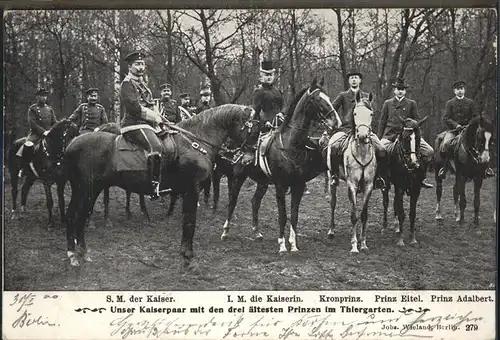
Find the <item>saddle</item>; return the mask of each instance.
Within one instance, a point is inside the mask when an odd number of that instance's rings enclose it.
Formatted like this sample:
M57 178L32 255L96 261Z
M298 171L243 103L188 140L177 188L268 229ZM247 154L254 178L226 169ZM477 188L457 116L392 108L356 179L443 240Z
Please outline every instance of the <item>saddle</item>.
M116 151L113 156L113 169L118 172L123 171L148 171L147 158L147 152L137 145L129 141L121 135L118 135L115 140ZM161 141L162 139L163 149L162 158L166 159L167 163L172 163L176 161L178 157L177 147L173 135L178 133L175 131L162 131L157 134Z
M270 178L271 176L271 172L268 164L267 157L266 157L271 145L271 142L275 139L277 135L276 131L271 131L264 134L259 137L258 146L256 150L255 163L256 166L259 166L266 176Z

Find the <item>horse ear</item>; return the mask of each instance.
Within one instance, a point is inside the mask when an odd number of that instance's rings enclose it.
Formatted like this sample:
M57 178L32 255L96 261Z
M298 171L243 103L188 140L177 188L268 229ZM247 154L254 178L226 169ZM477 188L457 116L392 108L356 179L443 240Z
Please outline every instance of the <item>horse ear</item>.
M428 116L425 116L424 118L419 121L418 122L419 127L423 125L423 123L427 120Z
M369 95L368 100L369 98L369 102L372 102L373 98L373 95L370 91Z
M315 88L317 84L317 78L316 75L313 79L313 82L312 80L310 88Z
M319 86L323 86L324 84L324 77L323 75L319 83Z

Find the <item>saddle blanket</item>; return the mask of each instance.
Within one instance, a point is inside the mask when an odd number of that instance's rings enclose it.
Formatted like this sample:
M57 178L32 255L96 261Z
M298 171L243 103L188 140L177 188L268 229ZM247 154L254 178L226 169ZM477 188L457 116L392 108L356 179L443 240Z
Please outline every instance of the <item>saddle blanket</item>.
M262 135L259 139L259 145L256 150L255 165L258 165L267 177L269 178L271 177L271 173L266 156L271 144L271 142L276 136L276 131L271 131Z
M117 171L147 171L147 160L146 151L134 144L126 140L122 135L118 135L115 139L116 152L114 153L113 160L113 168Z

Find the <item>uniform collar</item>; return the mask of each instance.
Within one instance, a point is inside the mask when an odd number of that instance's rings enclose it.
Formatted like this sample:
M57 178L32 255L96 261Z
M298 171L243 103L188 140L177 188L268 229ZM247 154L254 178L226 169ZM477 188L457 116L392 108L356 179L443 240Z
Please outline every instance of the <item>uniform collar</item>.
M142 81L141 77L133 75L130 71L127 76L128 76L128 78L138 82L142 82Z
M459 101L464 99L466 97L464 96L461 98L460 98L457 96L454 97L458 100L459 100Z
M262 87L267 88L272 88L273 86L273 84L263 83L261 83Z
M406 98L404 95L401 99L399 99L395 96L394 98L395 102L399 102L399 103L403 102Z

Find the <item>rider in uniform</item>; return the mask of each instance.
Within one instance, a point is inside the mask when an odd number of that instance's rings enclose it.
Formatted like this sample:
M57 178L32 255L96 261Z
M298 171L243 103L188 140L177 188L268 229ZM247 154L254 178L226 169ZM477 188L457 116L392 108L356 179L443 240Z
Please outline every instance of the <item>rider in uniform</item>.
M402 130L403 124L397 116L403 119L410 118L416 120L420 119L417 109L416 101L406 98L406 89L409 87L402 78L397 78L396 81L392 85L394 89L394 97L385 101L382 108L379 129L379 135L382 136L381 141L386 148L394 142L399 134ZM424 177L420 185L425 188L431 188L434 186L425 181L425 176L429 165L433 160L434 150L421 136L420 143L420 150L422 157L424 173Z
M28 166L31 161L33 155L34 145L40 142L43 137L47 135L50 129L57 121L53 108L49 105L47 103L49 91L44 88L39 88L35 93L37 100L37 102L29 107L28 112L28 122L30 127L30 131L24 144L21 146L16 155L21 158L23 165L19 174L20 177L23 173L22 168Z
M98 88L89 88L86 92L87 98L87 102L80 104L77 108L69 118L73 122L78 125L80 133L81 134L94 131L98 127L109 122L106 114L105 109L102 105L98 103Z
M196 108L195 113L198 114L203 111L211 108L210 101L211 103L211 90L210 86L206 85L201 88L200 93L200 103L198 107Z
M172 99L171 100L172 92L171 84L165 83L160 86L161 93L160 108L160 112L163 117L172 123L178 123L181 119L181 115L176 101Z
M189 110L191 98L190 99L190 94L185 92L186 93L182 93L179 97L180 97L181 106L180 104L179 109L180 110L182 119L187 119L191 117L192 116L190 110Z
M354 70L347 74L347 78L350 88L346 91L341 92L337 97L332 104L334 108L337 112L342 109L338 117L342 117L342 124L333 135L329 142L331 150L332 161L331 182L332 185L338 185L339 181L339 168L343 158L344 145L351 132L354 123L352 114L356 104L356 96L359 91L361 98L369 99L369 93L362 91L360 87L364 76L358 71ZM374 183L376 189L386 190L386 182L383 178L387 171L387 157L386 150L375 133L371 133L370 137L372 144L375 148L375 153L377 161L377 175Z
M284 116L282 112L284 103L282 92L274 86L275 72L272 61L264 61L261 63L260 74L260 80L261 86L255 89L253 99L253 108L258 116L260 121L261 133L265 133L278 126L280 122L284 120Z
M121 131L124 138L144 149L147 153L147 157L148 173L151 181L150 194L151 199L155 199L159 198L159 191L161 167L162 144L155 132L154 126L156 126L163 121L159 113L153 110L154 106L154 102L152 94L143 79L145 71L146 65L144 60L145 56L143 52L132 52L124 58L128 65L129 72L122 82L120 95L124 108L124 114Z
M465 89L466 83L461 80L455 82L452 86L455 96L455 97L446 102L446 111L442 119L448 130L442 134L443 141L442 139L440 150L439 149L440 155L444 162L444 166L439 170L438 175L441 179L445 179L448 165L447 159L451 158L452 149L450 147L450 143L469 122L477 115L474 101L472 99L465 97ZM485 177L492 177L495 175L490 166L485 171Z

